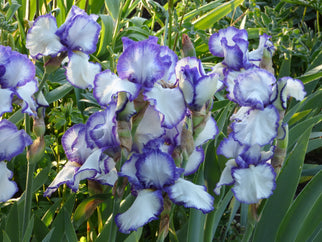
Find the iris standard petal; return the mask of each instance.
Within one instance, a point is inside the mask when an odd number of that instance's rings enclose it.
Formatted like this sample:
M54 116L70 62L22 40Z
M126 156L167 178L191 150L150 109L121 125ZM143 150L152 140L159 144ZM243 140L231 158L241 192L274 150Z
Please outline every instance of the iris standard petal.
M217 136L218 132L218 128L215 120L210 116L208 119L204 128L198 135L195 139L194 142L194 143L196 147L202 145L212 138L213 140L216 134Z
M213 210L213 203L214 199L207 191L205 186L197 185L189 181L179 178L174 184L166 188L167 194L168 192L169 197L174 203L182 205L187 208L193 208L201 210L203 213L207 213Z
M115 102L117 98L117 94L120 92L127 92L129 101L133 101L138 95L140 90L140 86L138 84L130 82L127 80L120 79L117 75L113 73L109 70L106 70L96 75L94 83L94 87L93 94L98 101L100 105L105 106L105 107L112 102Z
M165 129L161 126L161 121L159 113L153 107L149 106L148 107L145 111L144 115L137 128L134 137L134 141L133 145L138 151L142 151L143 147L151 140L156 139L160 137L165 133Z
M50 14L45 14L47 15L40 16L36 19L32 26L29 30L26 39L26 48L28 48L31 56L36 57L34 58L39 58L43 56L55 56L66 48L61 44L59 37L56 35L57 27L56 19Z
M7 167L5 162L1 161L0 162L0 202L5 202L11 198L18 190L16 183L10 180L12 178L13 174Z
M160 57L160 46L147 42L141 41L131 45L131 48L126 48L119 58L117 66L117 71L121 79L127 79L132 82L137 83L146 88L150 88L153 87L154 83L159 80L164 76L164 67L162 61Z
M66 155L69 161L76 162L80 164L83 164L87 158L92 152L92 148L91 150L87 145L86 139L85 138L86 128L85 124L76 124L67 130L63 136L61 141Z
M167 128L171 128L177 125L185 116L186 108L183 96L181 92L178 87L174 88L164 88L159 85L155 85L152 89L144 93L144 95L146 98L162 116L162 126Z
M291 78L292 77L283 77L278 81L278 85L281 90L280 97L282 105L282 106L285 110L287 106L287 100L289 97L293 97L297 100L299 101L303 100L306 94L303 83L300 80Z
M81 14L83 15L78 15L70 19L70 23L67 24L64 35L61 36L61 41L67 46L69 50L78 50L88 54L95 52L99 34L101 28L99 24L90 16L86 14Z
M271 96L273 93L273 86L276 81L275 77L267 71L262 69L250 69L245 72L238 75L235 81L234 91L234 95L235 99L240 106L249 106L253 107L257 109L263 109L270 101Z
M134 202L129 209L125 212L121 214L116 214L115 221L118 227L120 232L125 233L130 233L130 231L135 231L139 228L151 221L157 219L163 209L163 200L161 191L158 190L156 191L145 189L138 192L138 195Z
M214 97L214 95L220 86L218 83L219 81L219 77L221 77L217 74L213 74L202 77L198 81L198 82L195 87L195 100L193 105L201 109L205 103Z
M268 198L272 193L276 186L275 179L276 175L273 168L268 164L260 164L256 166L252 165L247 168L240 169L236 168L232 170L232 175L234 179L235 183L232 189L233 193L234 193L236 198L241 202L250 204L256 203L261 199Z
M247 148L246 146L242 145L237 141L233 139L233 135L231 133L228 137L223 139L219 145L217 150L217 154L219 155L223 155L227 158L236 158L241 154L245 152Z
M78 51L76 52L69 52L68 56L69 60L68 64L66 68L66 77L69 82L76 87L84 89L87 88L91 89L94 87L94 83L95 75L99 73L101 69L100 65L97 63L93 63L88 61L90 57L86 54Z

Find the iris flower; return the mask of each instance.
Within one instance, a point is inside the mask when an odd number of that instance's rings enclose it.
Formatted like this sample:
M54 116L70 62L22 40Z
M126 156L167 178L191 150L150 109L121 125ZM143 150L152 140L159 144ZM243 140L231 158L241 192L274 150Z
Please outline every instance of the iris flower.
M18 130L16 126L12 123L5 119L0 121L0 135L1 133L0 142L1 143L0 150L0 202L4 202L11 198L18 190L16 183L10 180L12 178L13 174L6 166L5 160L9 161L15 156L16 156L24 151L25 147L32 144L32 140L31 139L24 130Z
M30 55L36 58L39 58L43 56L50 56L54 57L60 54L65 56L66 52L69 60L66 69L66 76L68 81L73 85L82 89L89 88L93 88L94 77L100 70L100 65L89 62L89 55L95 51L101 26L96 21L98 16L93 14L89 15L83 10L73 5L64 23L58 28L57 25L56 20L52 15L48 14L37 18L28 32L26 42L26 47L30 50Z
M0 115L12 111L12 103L16 97L22 101L22 112L30 115L34 115L37 108L37 104L33 98L33 94L38 90L37 83L35 76L35 67L33 63L28 59L26 55L23 55L15 51L12 51L10 47L0 46Z

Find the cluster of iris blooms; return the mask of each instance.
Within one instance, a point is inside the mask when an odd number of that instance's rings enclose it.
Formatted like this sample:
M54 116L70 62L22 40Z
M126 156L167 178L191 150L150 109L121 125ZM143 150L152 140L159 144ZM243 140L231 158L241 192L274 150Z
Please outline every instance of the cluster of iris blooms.
M204 159L204 151L202 146L218 134L218 128L211 114L214 93L226 88L228 98L240 106L239 110L231 117L231 134L220 143L217 153L225 156L229 159L214 192L219 195L221 185L232 185L236 199L245 203L256 203L261 199L270 197L275 187L275 173L270 163L274 149L273 143L278 138L278 129L283 130L280 114L286 107L287 97L292 96L302 101L305 94L301 81L287 78L276 81L271 68L265 64L271 57L275 49L267 35L261 36L259 46L256 50L248 52L247 31L230 27L212 35L209 41L209 49L213 55L224 58L222 62L215 65L209 73L205 71L200 60L194 57L185 57L179 60L177 55L166 46L159 46L156 36L138 42L122 37L123 51L118 60L116 74L109 70L102 71L99 65L88 61L90 53L94 52L97 44L100 27L96 22L97 15L88 15L82 10L73 6L64 24L58 28L54 17L48 14L38 18L28 32L26 45L33 57L38 58L45 56L68 58L66 69L66 78L74 87L93 89L93 94L103 109L91 115L85 124L77 124L68 129L61 139L68 161L47 189L44 195L51 196L61 184L65 184L76 192L80 182L86 178L113 187L118 179L126 178L131 186L131 192L136 198L128 210L115 216L115 221L122 233L128 233L157 218L164 208L164 200L169 199L174 203L189 208L196 208L205 213L213 211L213 198L204 186L194 184L185 177L196 172ZM7 87L2 81L3 73L0 68L1 87ZM31 140L26 138L23 147L30 144ZM34 92L30 91L28 95L32 96Z

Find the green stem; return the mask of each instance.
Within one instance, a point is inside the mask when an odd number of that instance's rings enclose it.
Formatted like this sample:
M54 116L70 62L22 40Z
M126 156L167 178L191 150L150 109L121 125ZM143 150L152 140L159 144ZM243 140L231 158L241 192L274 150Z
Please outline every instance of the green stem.
M319 19L319 12L318 10L316 14L317 28L318 36L320 36L320 27L319 22L320 24Z
M25 192L26 196L25 197L24 207L23 222L23 234L25 234L28 223L30 219L31 213L32 198L33 196L32 192L33 178L33 173L35 168L35 164L31 163L28 158L27 172L26 183L26 188Z
M117 241L116 240L116 236L118 228L115 222L115 217L119 210L120 206L121 199L115 196L113 206L113 210L111 222L110 233L109 233L110 235L108 240L111 242Z
M168 13L169 17L167 18L169 18L168 25L169 25L168 30L168 46L171 47L171 41L172 25L172 18L173 4L173 0L169 0L168 3Z

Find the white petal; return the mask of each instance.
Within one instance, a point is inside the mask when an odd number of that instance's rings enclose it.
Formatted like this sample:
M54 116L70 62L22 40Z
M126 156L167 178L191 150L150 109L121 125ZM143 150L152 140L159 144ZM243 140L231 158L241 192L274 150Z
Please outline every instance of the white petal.
M279 80L279 87L280 89L282 85L281 93L280 95L283 108L286 108L287 100L290 97L294 97L295 99L300 101L303 100L306 94L303 83L300 80L291 78L292 77L284 77Z
M249 110L245 109L239 109L243 111L238 115L242 114L245 116L240 121L234 122L232 127L234 132L233 134L235 139L239 141L240 143L251 146L255 144L262 146L267 144L271 142L277 135L279 116L278 112L274 106L267 106L264 110L250 109Z
M137 149L141 151L144 145L148 143L149 141L160 137L165 131L165 129L161 127L161 122L159 114L153 107L149 106L146 110L143 117L138 126L134 137L134 144Z
M174 185L167 187L166 190L170 198L174 203L183 204L187 208L193 208L201 210L203 213L207 213L213 210L213 203L214 199L207 191L205 186L197 185L189 181L179 178Z
M81 52L74 52L71 54L69 54L69 60L68 65L66 68L66 76L68 81L73 85L79 88L85 89L86 88L92 88L94 87L94 83L95 75L99 73L101 68L99 64L96 64L88 61L89 57L89 56Z
M139 85L138 85L127 80L123 80L109 70L105 70L97 75L96 76L94 83L95 87L94 88L93 93L95 97L102 106L106 106L117 98L117 94L120 92L125 92L129 94L129 98L132 102L138 95L140 89Z
M173 88L171 89L167 88L163 88L159 85L155 85L151 90L145 93L147 99L154 106L157 111L159 111L162 116L162 126L167 128L171 128L177 125L185 116L186 108L183 96L179 89L180 88Z
M33 81L27 82L25 85L17 87L16 91L17 91L18 96L23 100L22 111L23 113L27 113L30 115L35 115L37 107L37 105L32 95L38 90L37 83L35 80Z
M94 178L100 171L99 162L100 164L100 157L102 153L103 152L99 149L97 149L91 154L90 154L82 166L78 169L73 178L72 183L70 187L74 191L78 189L80 181L85 179Z
M155 191L145 189L138 192L138 195L134 202L129 209L125 212L116 216L115 221L119 228L120 232L125 233L130 233L130 231L136 230L140 227L153 220L157 219L163 208L163 203L162 194L160 190Z
M11 198L18 190L16 183L10 180L12 178L13 174L7 167L5 162L1 161L0 162L0 202L5 202Z
M141 186L139 181L136 175L137 170L136 167L136 163L139 157L138 155L133 154L130 159L125 162L122 167L120 172L119 173L120 176L124 176L128 177L129 182L133 185L141 187L139 186Z
M270 102L270 98L273 92L272 88L276 81L275 77L270 73L264 70L260 69L251 69L247 71L238 75L234 88L234 95L236 100L240 106L251 106L258 109L263 109L265 105L266 105Z
M63 168L63 169L59 171L55 178L45 191L44 196L48 197L52 195L52 193L54 193L60 185L65 184L69 185L69 186L74 184L73 180L75 173L79 167L79 164L75 162L67 162Z
M12 110L12 103L11 105L13 95L13 91L9 89L1 89L0 87L0 116L6 112L11 112Z
M144 186L146 188L154 188L161 189L167 185L173 184L176 177L176 167L174 161L171 156L158 150L153 150L144 153L144 156L138 160L136 164L137 172L136 174L140 181Z
M214 190L215 194L219 195L220 193L221 186L226 185L232 184L234 181L232 177L231 172L232 168L237 166L237 165L234 159L232 159L227 161L224 169L222 172L219 182L217 183L215 188Z
M113 186L117 180L118 178L117 171L115 167L115 163L113 159L109 157L103 161L102 160L99 164L100 169L100 173L97 174L94 179L95 180L99 181L101 184Z
M267 198L270 196L275 188L275 173L273 169L270 165L266 164L262 164L255 166L250 164L249 168L239 169L235 169L231 172L235 182L234 186L232 190L239 201L250 204L253 203L257 203L260 199Z
M217 152L217 154L223 155L227 158L236 158L242 153L245 151L246 147L241 145L240 143L234 140L231 134L230 134L228 138L226 138L222 141L218 147Z
M215 120L210 116L206 123L206 124L203 130L202 130L194 141L194 143L196 147L202 145L208 141L208 140L213 139L214 139L215 135L217 135L218 131L218 128Z
M196 98L195 102L198 106L202 107L209 99L213 98L214 95L218 89L218 85L219 79L220 76L216 74L211 74L213 75L206 76L200 79L197 84L195 88L196 88Z
M30 52L30 55L37 58L43 56L56 55L65 48L60 42L60 39L55 33L57 30L56 18L48 14L43 16L38 17L31 28L28 32L26 39L26 48L28 48Z
M189 157L188 160L184 169L185 169L184 175L186 176L195 173L199 166L203 161L204 159L204 153L202 148L196 148Z
M92 53L95 51L99 33L100 29L100 25L97 23L90 17L86 15L79 15L73 18L71 22L68 26L66 30L67 34L65 41L69 48L73 50L79 50L88 54Z

